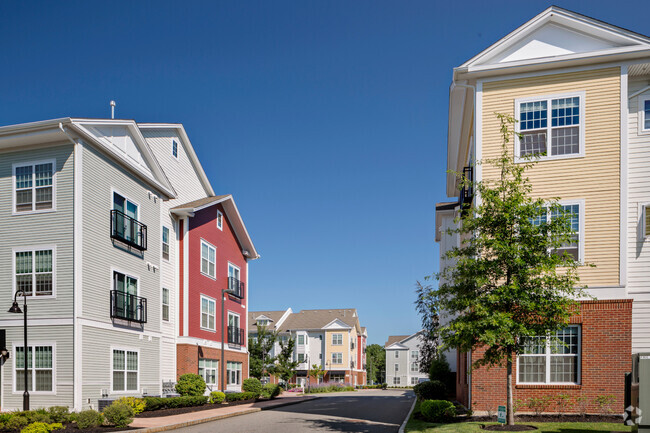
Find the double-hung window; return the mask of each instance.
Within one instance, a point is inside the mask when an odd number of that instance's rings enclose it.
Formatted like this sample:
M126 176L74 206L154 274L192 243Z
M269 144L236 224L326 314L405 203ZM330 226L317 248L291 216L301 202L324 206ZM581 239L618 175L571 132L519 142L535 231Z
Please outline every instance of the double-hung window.
M400 382L400 377L393 377L393 385L398 385L402 384Z
M419 356L419 351L417 350L412 350L411 353L411 359L414 360L418 360Z
M412 372L416 372L416 374L419 370L419 367L417 362L413 361L415 362L411 362L410 367L410 371Z
M332 335L332 345L341 345L343 344L342 339L343 341L343 334L337 333L333 334Z
M519 99L515 100L516 116L519 121L517 125L517 130L521 135L517 141L515 153L518 158L538 155L543 159L576 156L582 156L584 152L584 91L567 95Z
M305 336L301 334L297 336L297 344L301 346L305 344Z
M163 287L162 292L162 320L165 321L169 321L170 319L169 313L170 313L169 289Z
M116 392L125 391L138 391L139 387L138 388L139 383L138 379L139 371L138 352L134 351L118 349L113 349L112 354L112 391Z
M650 96L646 96L644 97L640 97L639 102L639 125L638 132L641 134L646 134L650 133Z
M54 279L53 275L54 249L28 249L14 250L15 259L14 278L14 285L15 291L23 291L24 295L32 297L49 296L54 295Z
M418 377L411 377L411 383L409 384L413 385L417 385L418 383Z
M399 372L399 364L397 363L394 364L394 369L395 373Z
M227 385L237 385L241 384L242 363L238 362L227 362Z
M214 299L201 295L201 328L207 330L214 331L216 330L215 323L215 312L216 302Z
M210 244L202 240L201 241L201 273L208 276L212 278L216 278L216 248Z
M332 359L331 357L332 363L333 364L341 364L343 363L342 358L342 353L340 352L336 353L335 351L333 354L332 352Z
M165 261L170 259L170 241L169 239L170 231L168 227L163 226L162 229L162 257Z
M198 373L205 381L207 385L216 385L218 376L218 360L212 359L208 359L200 358L199 361Z
M28 371L28 392L49 392L53 391L53 375L54 355L53 346L47 345L28 345L27 365ZM15 391L24 391L25 357L25 353L24 346L15 346Z
M565 383L577 384L580 380L580 368L581 346L580 325L571 325L558 331L552 336L539 336L526 339L522 353L518 357L518 383L524 383L542 384Z
M44 162L20 164L13 164L14 188L14 209L15 213L51 210L54 208L54 161L44 161Z
M397 350L395 350L395 359L398 359L399 357L399 351Z
M303 363L305 360L305 354L300 353L299 355L298 353L298 362Z
M564 201L559 204L559 209L544 208L545 212L533 219L532 223L538 226L563 214L567 218L567 222L572 233L570 240L566 241L552 253L561 255L566 252L578 261L583 261L584 230L583 226L584 212L584 201L580 200L575 202Z

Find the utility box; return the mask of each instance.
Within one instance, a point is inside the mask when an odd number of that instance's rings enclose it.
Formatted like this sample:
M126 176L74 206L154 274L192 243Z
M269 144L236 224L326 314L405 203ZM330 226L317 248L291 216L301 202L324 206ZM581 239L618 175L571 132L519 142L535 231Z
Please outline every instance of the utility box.
M632 373L626 376L625 397L625 423L632 426L632 432L646 433L650 433L650 353L633 354L632 361Z

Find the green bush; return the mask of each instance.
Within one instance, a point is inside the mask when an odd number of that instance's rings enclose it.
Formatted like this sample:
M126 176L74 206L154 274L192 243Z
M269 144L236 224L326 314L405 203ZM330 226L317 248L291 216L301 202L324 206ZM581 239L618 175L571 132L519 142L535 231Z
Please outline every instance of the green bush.
M413 389L417 397L420 401L429 400L443 400L446 395L446 387L442 382L438 381L427 381L419 384L415 385Z
M92 409L88 409L80 412L76 415L76 421L77 427L81 429L94 428L99 426L103 424L104 420L104 416L97 411Z
M24 411L20 413L27 418L29 424L37 422L49 424L53 421L50 415L46 409L42 408L36 410Z
M132 421L133 423L134 412L133 408L126 402L122 402L118 400L119 401L114 401L111 405L104 409L103 414L109 424L113 425L119 428L127 427Z
M41 422L34 422L21 430L21 433L49 433L54 430L64 429L62 423L54 423L50 424Z
M145 405L145 411L150 411L171 408L187 407L200 406L206 404L208 400L208 396L187 396L183 397L173 397L169 398L151 397L144 397Z
M242 390L245 392L250 392L255 394L259 397L262 393L263 388L261 383L259 379L251 377L244 380L242 386Z
M229 393L225 395L226 397L226 401L230 402L237 401L252 400L256 398L257 398L256 394L251 392L242 392L238 393Z
M52 406L47 410L51 420L54 423L66 423L70 422L70 414L68 406Z
M12 430L21 430L29 424L29 419L24 415L16 413L11 418L5 425L7 429Z
M444 400L424 400L420 406L420 410L423 416L430 422L450 422L456 415L456 410L452 402Z
M0 413L0 423L5 424L15 415L9 412L4 412L6 413Z
M133 409L134 415L136 415L144 411L146 406L145 400L141 398L131 397L122 397L116 401L129 405Z
M264 385L262 392L262 396L266 398L272 399L276 397L281 394L282 390L282 388L277 384L273 384L269 383L269 384Z
M381 385L381 389L384 390L386 390L388 385L386 384L388 383L382 383Z
M175 387L176 391L182 396L202 396L206 389L206 384L204 380L200 375L196 374L185 374L181 375Z
M218 391L214 391L210 393L209 399L209 403L214 404L220 404L225 400L225 396L227 396L222 392Z

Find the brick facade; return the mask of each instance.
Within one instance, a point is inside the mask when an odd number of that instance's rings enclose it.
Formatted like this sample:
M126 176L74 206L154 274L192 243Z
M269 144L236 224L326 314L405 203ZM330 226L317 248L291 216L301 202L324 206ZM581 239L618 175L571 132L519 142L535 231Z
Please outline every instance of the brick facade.
M218 375L219 389L226 389L226 383L221 383L225 376L225 368L221 361L221 350L198 345L184 344L177 344L177 378L184 374L191 373L198 374L198 362L199 358L215 359L219 361L219 373ZM241 380L248 378L249 367L248 364L248 354L239 352L230 351L226 349L224 353L226 362L242 362L242 373Z
M574 403L578 397L586 398L588 413L598 413L598 407L593 400L599 395L613 395L616 399L614 406L622 406L624 399L624 374L631 370L631 333L632 299L617 300L585 301L580 303L580 314L571 317L571 324L581 324L580 384L571 385L530 385L516 384L517 375L516 364L513 359L514 400L520 399L525 403L530 397L556 396L560 394L568 394ZM474 412L496 411L498 405L504 405L506 400L506 377L505 366L488 368L482 367L471 372L471 405ZM457 399L462 402L468 400L467 388L463 383L462 369L467 364L462 362L465 355L460 355L459 360L459 373L457 381ZM472 362L479 360L484 350L479 350L472 352ZM574 404L568 411L578 412L579 408ZM547 410L555 412L556 406L552 403ZM524 407L519 411L526 412L528 408Z

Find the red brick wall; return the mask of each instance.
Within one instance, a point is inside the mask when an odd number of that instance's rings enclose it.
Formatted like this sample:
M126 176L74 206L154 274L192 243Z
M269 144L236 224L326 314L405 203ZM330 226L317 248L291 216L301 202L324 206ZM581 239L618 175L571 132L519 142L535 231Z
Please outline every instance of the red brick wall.
M187 344L177 344L177 378L183 374L190 373L198 374L198 358L205 358L219 360L219 388L225 387L227 383L221 383L225 378L225 363L221 364L221 350L207 347ZM242 362L242 384L244 379L248 378L248 357L247 353L233 352L225 349L225 358L226 362Z
M572 316L571 323L581 324L581 383L577 385L515 385L514 399L520 399L525 402L531 397L554 396L565 394L570 396L573 403L578 396L586 397L588 403L587 412L598 413L598 407L593 400L599 395L613 395L616 399L613 408L622 408L624 399L624 373L631 370L631 333L632 299L617 300L587 301L581 302L579 315ZM472 410L482 412L488 410L496 412L497 406L506 404L506 375L505 366L500 367L482 368L472 371L471 382L471 390ZM485 349L472 352L472 363L479 359ZM516 383L517 374L515 361L513 359L513 382ZM556 406L551 404L548 411L556 411ZM569 411L579 412L575 404ZM462 387L457 382L457 390L462 392ZM526 413L528 408L524 407L519 410ZM458 378L462 381L460 368Z

